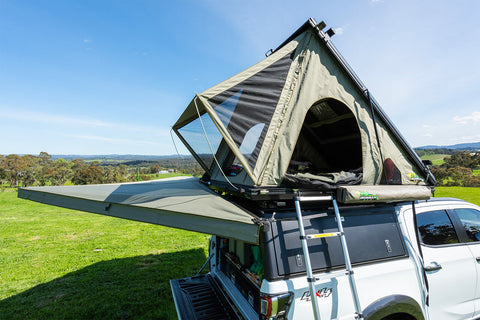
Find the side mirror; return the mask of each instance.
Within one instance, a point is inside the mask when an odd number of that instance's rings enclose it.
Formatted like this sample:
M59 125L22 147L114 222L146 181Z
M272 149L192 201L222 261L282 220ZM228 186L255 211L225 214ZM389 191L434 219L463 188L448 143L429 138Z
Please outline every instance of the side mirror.
M432 161L430 160L422 160L422 163L427 166L429 166L433 165Z

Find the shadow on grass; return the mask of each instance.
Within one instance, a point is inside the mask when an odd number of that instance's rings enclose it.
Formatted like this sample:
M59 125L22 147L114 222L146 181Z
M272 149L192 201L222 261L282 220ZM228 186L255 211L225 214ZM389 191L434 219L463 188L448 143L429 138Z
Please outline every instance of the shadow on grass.
M176 312L171 294L169 280L191 276L195 274L205 261L206 257L202 248L180 252L141 256L99 262L46 283L38 285L24 292L0 301L0 319L176 319Z

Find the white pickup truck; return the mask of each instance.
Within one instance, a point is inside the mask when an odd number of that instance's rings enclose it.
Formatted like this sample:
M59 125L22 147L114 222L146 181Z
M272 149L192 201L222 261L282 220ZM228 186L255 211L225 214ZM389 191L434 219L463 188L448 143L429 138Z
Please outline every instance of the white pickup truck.
M339 238L327 238L315 239L309 242L311 263L316 278L315 287L321 319L336 319L401 320L426 319L437 320L460 319L480 319L480 207L457 199L432 198L424 201L341 207L343 225L350 253L361 310L360 314L356 313ZM294 210L262 210L262 232L258 246L219 236L212 236L210 242L210 272L205 275L170 281L179 319L314 319L314 315L296 218ZM305 211L303 222L307 233L336 232L336 223L332 208L326 206Z

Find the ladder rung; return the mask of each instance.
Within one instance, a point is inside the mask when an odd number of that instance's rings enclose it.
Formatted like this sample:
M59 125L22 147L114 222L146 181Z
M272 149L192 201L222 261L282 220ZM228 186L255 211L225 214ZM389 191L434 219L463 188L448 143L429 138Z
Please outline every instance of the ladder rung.
M344 233L338 232L333 232L331 233L327 233L315 234L305 235L305 239L314 239L321 238L336 237L340 236ZM300 239L302 239L302 236L300 236Z
M318 275L314 276L315 282L325 280L336 278L340 277L341 276L347 275L347 271L344 269L336 271L320 274L316 274Z
M298 196L293 199L295 200L304 202L307 201L329 201L333 199L332 196Z

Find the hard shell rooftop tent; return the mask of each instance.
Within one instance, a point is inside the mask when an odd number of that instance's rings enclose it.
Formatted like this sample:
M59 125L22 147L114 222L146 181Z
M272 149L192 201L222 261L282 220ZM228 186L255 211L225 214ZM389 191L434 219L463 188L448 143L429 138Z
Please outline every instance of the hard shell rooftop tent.
M431 196L429 186L436 184L434 178L333 46L328 35L322 31L325 26L310 19L267 58L257 64L196 96L172 128L207 172L202 180L215 190L230 186L238 193L245 189L273 192L280 190L292 194L297 188L311 188L330 191L338 188L337 196L340 202L353 203L366 200L397 201L427 199ZM261 222L258 216L226 197L222 197L195 178L124 184L24 188L19 191L19 197L53 205L134 220L223 236L257 244Z
M418 157L332 44L328 35L322 31L325 25L310 19L268 57L248 69L195 96L173 127L178 136L207 172L205 180L213 184L227 182L232 185L268 187L280 186L334 188L341 184L388 185L435 185L435 180L429 170Z

